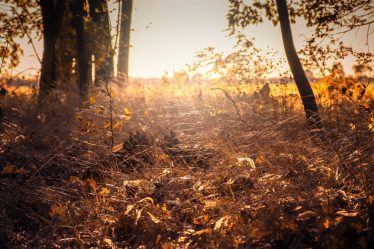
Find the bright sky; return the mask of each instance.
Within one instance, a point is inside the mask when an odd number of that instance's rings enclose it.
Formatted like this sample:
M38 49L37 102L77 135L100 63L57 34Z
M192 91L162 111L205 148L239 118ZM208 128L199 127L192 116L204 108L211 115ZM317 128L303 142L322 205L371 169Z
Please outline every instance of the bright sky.
M130 76L137 77L159 77L166 71L170 73L177 70L184 68L185 64L193 62L194 54L198 51L209 46L216 47L219 52L231 53L235 41L226 36L227 21L226 16L228 9L228 0L134 0L133 29L131 40L132 48L130 54ZM280 56L284 56L280 27L274 27L271 23L267 22L256 27L251 27L245 30L248 36L256 38L255 46L265 50L269 47L277 51ZM23 42L25 51L23 60L17 71L23 70L31 67L39 68L39 64L30 45ZM301 48L307 30L303 22L299 22L297 25L293 25L295 43L297 48ZM345 60L344 65L348 72L353 64L354 60ZM42 47L41 42L37 42L38 54L42 56ZM112 22L115 26L116 13L112 13ZM374 42L372 41L371 47L374 47Z

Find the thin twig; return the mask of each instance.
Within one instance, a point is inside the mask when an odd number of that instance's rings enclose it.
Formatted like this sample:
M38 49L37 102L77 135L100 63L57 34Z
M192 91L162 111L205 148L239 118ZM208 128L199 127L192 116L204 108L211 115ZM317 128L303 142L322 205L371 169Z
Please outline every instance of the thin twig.
M34 43L31 36L29 34L25 28L23 24L23 23L22 19L18 16L19 21L22 29L27 37L28 37L29 42L31 45L35 54L35 55L41 65L42 61L37 51Z
M232 103L236 111L238 117L240 121L246 124L247 123L242 117L237 106L235 101L232 98L227 91L221 88L211 88L211 90L218 90L223 91L225 95Z

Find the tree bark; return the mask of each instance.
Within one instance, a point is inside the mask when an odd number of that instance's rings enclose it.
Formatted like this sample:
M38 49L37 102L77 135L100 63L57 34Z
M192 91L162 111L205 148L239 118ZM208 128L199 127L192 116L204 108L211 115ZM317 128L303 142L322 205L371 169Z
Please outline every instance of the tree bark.
M295 48L291 28L287 4L286 0L276 0L283 41L283 43L287 59L296 84L301 97L304 108L305 113L308 121L308 125L310 129L314 129L321 130L322 126L318 112L318 107L316 103L314 94L310 84L308 80Z
M60 30L62 18L64 11L64 0L40 0L39 4L41 8L42 15L43 21L43 37L44 39L43 44L44 46L42 62L39 89L39 99L43 99L56 85L56 64L55 66L56 49L55 47Z
M111 35L109 13L107 0L89 0L89 6L91 22L91 30L90 34L92 38L90 49L90 54L95 56L95 85L100 85L100 82L105 81L113 74L113 49L111 43Z
M125 78L125 80L128 80L129 59L130 43L131 26L132 10L133 0L122 0L121 15L120 35L119 46L119 52L117 70L119 76Z
M84 17L86 14L84 9L84 5L85 1L83 0L75 0L74 5L74 24L76 33L77 45L77 61L79 81L78 82L78 86L81 97L85 98L87 95L89 83L90 82L89 77L89 65L88 50L86 34L84 26Z

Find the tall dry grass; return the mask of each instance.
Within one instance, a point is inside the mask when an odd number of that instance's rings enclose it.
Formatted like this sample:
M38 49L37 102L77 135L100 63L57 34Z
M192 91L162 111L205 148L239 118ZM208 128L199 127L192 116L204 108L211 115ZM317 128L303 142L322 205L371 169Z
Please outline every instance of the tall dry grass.
M250 85L233 86L221 83L187 84L160 82L149 84L135 81L123 89L112 85L113 110L112 121L108 104L108 96L99 89L91 92L87 101L81 104L76 96L57 93L53 99L41 106L34 97L10 96L2 100L4 115L2 122L0 156L0 247L11 248L369 248L373 240L368 219L370 215L369 207L373 200L373 133L369 130L367 120L362 118L356 106L341 96L331 95L324 84L315 85L325 131L325 140L308 133L299 98L291 84L271 85L271 96L265 97L256 93L262 86ZM223 88L237 105L240 118L232 103L223 92L211 88ZM373 90L368 90L366 101L372 105Z

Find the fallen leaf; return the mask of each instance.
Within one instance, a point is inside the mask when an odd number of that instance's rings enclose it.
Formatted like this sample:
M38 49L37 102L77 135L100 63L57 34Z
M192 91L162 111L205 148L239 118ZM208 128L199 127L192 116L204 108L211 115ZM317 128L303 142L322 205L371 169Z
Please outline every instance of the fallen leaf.
M103 189L102 187L99 193L101 195L109 195L110 194L110 190L107 188L103 187Z
M298 216L298 219L303 220L305 220L313 218L318 216L318 214L316 212L312 211L306 211L302 213L301 212Z
M125 107L127 108L124 108L124 117L125 121L129 121L131 119L132 115L132 113L129 108Z
M130 204L129 204L126 209L125 214L126 215L128 215L134 207L134 205Z
M112 153L116 153L123 149L124 146L123 143L119 143L121 144L115 145L112 149Z
M214 230L218 230L222 228L226 227L230 224L229 223L231 217L229 216L225 216L221 218L215 223Z
M104 238L103 240L103 244L107 247L113 248L113 244L112 240L108 238Z
M104 126L103 124L104 129L106 129L110 127L110 122L108 121L104 121Z
M161 222L159 219L158 219L153 215L149 212L147 212L153 222L157 224Z
M254 160L248 157L237 157L237 163L235 163L239 166L246 166L252 169L256 169L256 168Z
M14 173L15 167L16 166L11 165L7 165L4 167L3 168L1 172L1 174L10 174Z
M64 217L67 210L67 208L60 204L59 204L53 203L55 204L52 204L50 208L51 210L49 214L52 216L57 216Z
M112 128L116 129L120 129L122 126L122 124L118 122L112 126L114 127Z
M142 214L143 208L141 209L136 210L136 216L135 225L137 225L137 224L140 219Z
M264 156L260 154L260 155L257 156L255 160L256 163L259 164L263 164L265 161L265 157Z
M89 103L92 105L96 104L96 100L94 96L90 96L92 97L89 97Z
M194 232L194 235L201 235L207 233L211 233L212 230L209 228L205 229L204 229Z
M323 222L323 226L326 230L327 229L329 228L331 223L329 219L325 219L325 221Z
M96 182L93 178L90 178L86 179L87 182L90 187L95 190L96 188Z
M341 211L337 211L336 214L339 215L347 217L354 217L358 215L358 212L348 212L345 210L339 210Z

